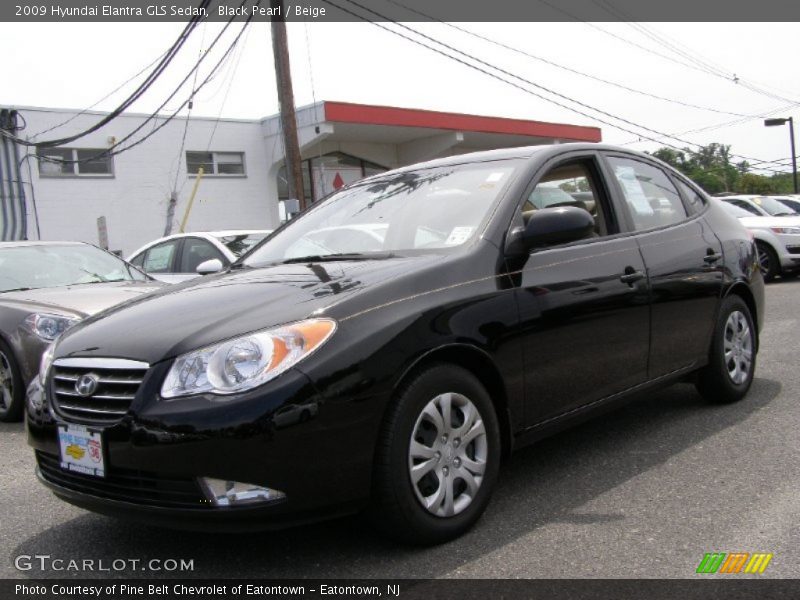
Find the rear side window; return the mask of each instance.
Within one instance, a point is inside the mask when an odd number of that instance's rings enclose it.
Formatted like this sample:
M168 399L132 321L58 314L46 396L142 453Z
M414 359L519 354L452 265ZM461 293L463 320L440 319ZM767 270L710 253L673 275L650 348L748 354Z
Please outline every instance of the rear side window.
M166 273L171 272L173 258L177 247L177 241L170 241L155 246L147 250L143 264L144 270L149 273Z
M747 202L740 200L732 200L729 202L747 211L752 214L759 216L762 216L762 213L758 211L755 207L752 206Z
M678 188L684 197L688 205L690 213L696 214L702 211L705 205L705 202L702 196L695 190L686 184L679 180L675 180Z
M685 220L688 215L675 186L663 170L639 161L616 157L609 157L609 163L619 184L633 220L635 230L641 230L666 226Z

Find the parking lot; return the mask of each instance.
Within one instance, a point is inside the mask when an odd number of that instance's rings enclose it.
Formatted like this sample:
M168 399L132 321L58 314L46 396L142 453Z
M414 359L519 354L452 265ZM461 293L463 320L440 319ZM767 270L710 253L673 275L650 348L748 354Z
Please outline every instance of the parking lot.
M16 556L40 554L67 560L163 559L194 560L192 573L121 571L93 576L294 577L336 578L487 577L692 577L705 552L767 552L775 555L763 577L796 577L800 561L800 487L796 469L800 459L800 373L797 368L800 280L790 279L769 285L756 379L746 400L733 406L707 406L690 385L682 384L652 394L646 399L520 451L504 466L493 502L476 529L452 543L427 549L397 546L374 533L357 517L283 531L240 535L211 535L166 531L91 514L59 501L35 481L33 459L21 424L0 424L2 466L0 541L5 552L0 567L2 577L92 577L92 572L40 570L18 571L14 565Z

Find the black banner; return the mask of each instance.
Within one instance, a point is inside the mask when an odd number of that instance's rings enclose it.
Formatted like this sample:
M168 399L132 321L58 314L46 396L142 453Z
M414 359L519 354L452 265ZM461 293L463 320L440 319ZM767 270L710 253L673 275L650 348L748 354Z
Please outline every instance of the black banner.
M473 599L550 600L640 599L645 600L706 600L710 599L743 600L795 599L800 597L800 580L762 580L736 577L707 579L700 576L695 579L671 580L646 579L642 580L618 579L596 580L452 580L448 579L424 580L152 580L135 579L119 580L76 579L60 580L0 580L0 598L40 600L127 600L140 598L144 600L205 599L338 599L469 600Z
M226 21L232 17L262 21L279 18L289 21L324 22L390 21L409 22L436 21L469 22L568 22L575 21L608 22L747 22L800 21L800 2L783 0L668 0L491 0L282 0L214 0L201 9L201 0L186 0L172 4L158 4L142 0L40 0L13 0L0 3L0 21L15 22L135 22L186 21L193 17L199 17L212 21Z

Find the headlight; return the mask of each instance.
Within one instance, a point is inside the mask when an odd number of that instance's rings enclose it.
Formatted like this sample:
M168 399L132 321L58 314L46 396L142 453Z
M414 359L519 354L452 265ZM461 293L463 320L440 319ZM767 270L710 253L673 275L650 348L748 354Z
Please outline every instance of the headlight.
M310 319L277 328L250 334L182 355L176 359L162 386L161 396L167 399L203 393L226 395L242 392L266 383L296 364L321 346L336 330L336 322L330 319Z
M783 234L800 234L800 227L772 227L770 228L774 233Z
M79 318L45 313L35 313L28 316L25 320L25 324L29 330L41 339L45 341L53 341L66 330L80 320Z
M55 343L51 343L47 348L43 354L40 363L39 378L40 384L44 387L46 383L46 379L54 357Z

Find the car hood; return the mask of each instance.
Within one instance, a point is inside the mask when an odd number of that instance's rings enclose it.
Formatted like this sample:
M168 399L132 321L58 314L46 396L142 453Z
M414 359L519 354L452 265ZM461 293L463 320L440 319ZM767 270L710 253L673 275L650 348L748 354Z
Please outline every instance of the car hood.
M739 220L744 227L751 229L762 229L774 227L796 227L800 226L800 216L796 217L792 216L773 217L761 216L754 216L750 217L740 217Z
M159 293L104 313L101 319L91 317L67 332L59 343L55 356L90 356L127 358L152 364L239 335L323 314L339 317L348 316L348 301L381 283L415 272L426 263L432 264L443 257L427 255L408 258L295 264L237 270L219 275L207 276L164 288Z
M137 298L146 293L159 289L165 284L151 281L144 282L124 281L86 284L8 292L0 294L0 304L34 312L54 312L60 314L69 314L83 318L97 313L112 306Z

